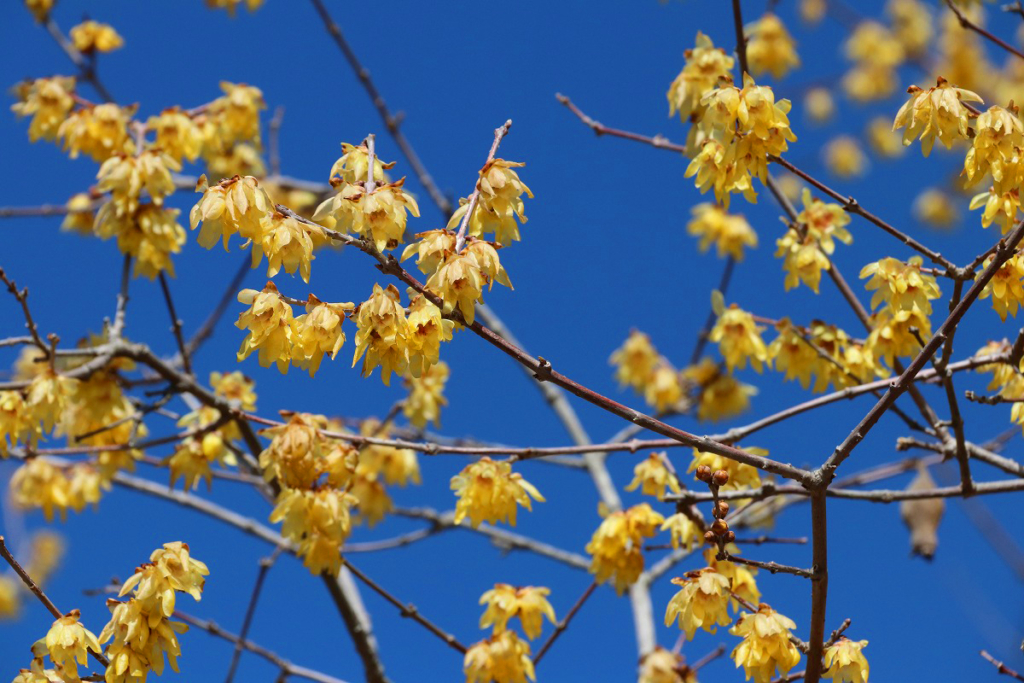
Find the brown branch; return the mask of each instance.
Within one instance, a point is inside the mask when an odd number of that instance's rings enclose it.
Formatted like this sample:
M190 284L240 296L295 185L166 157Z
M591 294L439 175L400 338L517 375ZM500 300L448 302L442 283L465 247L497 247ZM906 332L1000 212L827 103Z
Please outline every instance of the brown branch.
M187 375L194 375L187 346L183 337L182 330L182 321L178 316L171 295L165 274L162 270L159 276L161 288L164 298L172 323L172 330L178 347L183 369Z
M70 214L89 213L93 211L94 207L90 207L83 209L70 210L65 205L58 205L44 204L37 206L15 207L0 207L0 218L40 217L61 216Z
M533 660L534 665L538 664L546 653L558 638L567 628L573 617L577 614L584 604L599 585L595 582L590 584L563 619L557 623L553 632L538 651Z
M1019 58L1024 59L1024 53L1014 47L969 19L951 0L946 0L946 4L956 17L963 28L974 31L997 46Z
M690 364L693 365L698 362L708 341L708 337L718 317L714 310L711 310L708 315L703 326L698 333L695 346L690 358ZM727 258L717 290L725 295L728 289L734 270L736 262L734 257L730 255Z
M331 17L322 0L310 0L328 32L366 91L389 133L412 168L420 183L427 191L434 203L446 218L451 215L453 208L452 203L439 189L412 146L400 128L401 117L391 113L384 99L371 78L369 70L364 67L345 38L339 26Z
M211 336L217 324L231 303L235 301L237 294L246 275L250 269L250 257L246 254L240 263L237 271L223 292L217 304L198 329L190 338L186 346L188 354L194 354L205 341ZM174 359L176 363L179 359Z
M712 651L702 657L689 666L690 671L698 671L711 662L725 654L726 648L724 644L720 644Z
M827 603L828 579L827 522L826 516L827 501L823 491L817 491L811 499L811 506L813 570L811 600L811 620L809 634L809 649L807 653L807 666L804 678L805 683L818 683L822 673L822 661Z
M1024 675L1021 674L1008 667L1001 661L997 660L984 650L980 650L980 655L989 662L994 665L999 673L1024 682Z
M235 644L236 648L240 648L253 653L270 662L289 676L294 676L324 683L346 683L340 679L305 667L296 665L276 653L241 636L232 633L224 629L213 621L201 619L180 611L174 611L173 616L190 625L201 630Z
M47 16L44 24L47 31L72 62L78 68L81 78L90 83L99 95L107 102L113 102L114 98L98 77L95 61L91 61L84 56L63 33L51 16Z
M481 189L480 183L483 177L478 176L473 193L469 196L467 210L461 221L456 237L455 252L460 253L465 245L467 228L479 201ZM512 123L510 118L503 125L495 129L493 142L486 161L481 170L481 174L494 159L498 148L504 137L509 133Z
M231 683L233 679L244 648L243 644L246 640L253 620L257 603L259 599L266 576L278 557L282 548L278 546L272 554L260 560L257 576L238 637L224 683Z
M25 326L28 330L33 342L43 353L46 359L51 358L51 350L41 337L27 301L29 292L27 287L23 288L19 290L14 280L9 278L4 270L0 267L0 282L4 283L11 294L21 307L23 315L25 319Z
M816 578L814 571L793 566L783 565L773 561L767 562L760 561L733 555L724 550L720 550L717 555L716 559L758 568L765 570L773 574L780 573L784 573L791 574L805 578L812 579Z
M43 604L55 619L60 619L66 614L58 609L52 601L19 563L7 547L3 535L0 535L0 557L4 558L33 595ZM105 668L109 666L109 661L103 654L89 650L90 654Z

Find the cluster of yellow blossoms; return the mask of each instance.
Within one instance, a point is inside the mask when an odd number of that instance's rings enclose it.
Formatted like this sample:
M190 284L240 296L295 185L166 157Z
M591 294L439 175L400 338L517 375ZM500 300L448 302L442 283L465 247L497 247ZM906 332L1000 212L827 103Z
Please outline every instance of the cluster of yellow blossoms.
M610 363L616 367L615 376L620 385L632 388L660 413L673 411L686 412L696 400L698 419L715 421L743 413L749 406L749 398L757 392L755 387L741 383L708 358L679 372L655 348L646 334L633 329L622 346L611 355Z
M593 535L585 550L592 556L590 568L598 584L613 581L617 594L621 595L638 579L644 568L643 539L654 536L659 526L665 522L664 517L644 502L629 509L609 512Z
M850 217L839 205L824 202L811 196L805 187L802 194L803 209L797 216L796 225L790 227L784 235L776 241L777 249L775 256L783 258L783 269L787 272L784 284L786 291L796 287L802 282L818 294L822 271L830 270L830 257L834 253L836 240L849 245L853 238L845 227L850 221Z
M534 665L530 655L530 646L509 628L510 621L518 616L526 637L532 640L540 636L544 616L553 624L557 622L554 610L547 598L551 590L543 587L517 587L499 583L482 595L479 603L487 606L480 620L480 629L494 625L492 636L475 644L467 650L464 660L464 670L468 683L525 683L527 679L534 680Z
M485 523L505 522L516 526L517 510L520 505L532 511L532 499L541 502L546 502L538 490L518 473L512 472L511 465L507 460L495 461L486 456L466 466L451 479L450 485L458 499L455 512L454 524L458 524L468 517L473 528Z
M22 669L14 683L77 683L83 679L79 667L87 667L89 654L101 655L101 644L106 643L105 654L109 662L102 679L107 683L137 683L145 680L150 672L162 675L166 661L174 672L178 671L177 658L181 653L177 635L188 630L185 624L170 620L175 608L176 592L187 593L199 601L209 571L205 564L191 557L188 544L174 541L153 552L150 557L122 586L118 598L133 593L126 603L115 599L106 601L112 616L98 637L80 623L80 611L74 610L54 621L46 636L31 646L34 658L30 669ZM51 660L54 669L43 669L46 656Z
M777 671L783 676L799 663L802 655L790 638L790 630L795 628L795 623L762 602L754 614L743 614L737 623L730 629L730 633L743 638L742 642L733 649L732 656L738 667L743 666L747 679L753 678L754 683L769 683L775 676Z

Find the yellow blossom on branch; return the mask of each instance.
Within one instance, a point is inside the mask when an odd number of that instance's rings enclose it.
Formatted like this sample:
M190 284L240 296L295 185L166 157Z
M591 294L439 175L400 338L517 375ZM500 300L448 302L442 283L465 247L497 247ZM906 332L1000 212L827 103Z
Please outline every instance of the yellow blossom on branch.
M218 142L222 144L229 144L236 141L250 141L259 146L260 142L259 121L259 112L266 108L262 92L259 88L245 84L237 84L222 80L220 87L225 94L211 102L207 111L209 117L215 128Z
M316 210L313 216L313 221L320 221L332 217L337 223L337 229L361 235L373 243L378 251L395 248L403 241L408 215L419 216L419 208L413 196L404 190L404 178L395 182L380 184L370 193L362 185L346 184L341 192L324 201Z
M554 610L547 598L550 593L550 589L543 587L526 586L517 588L508 584L499 583L482 595L479 604L488 606L480 619L480 629L493 625L493 634L497 635L506 630L509 622L515 617L519 617L525 634L530 640L540 636L543 625L543 618L547 617L552 624L558 623Z
M703 557L709 569L727 578L729 583L728 590L735 594L729 603L734 610L738 610L740 606L737 596L751 603L758 604L761 596L754 577L757 572L757 568L752 568L726 560L717 560L718 547L706 547L703 552ZM735 556L740 554L739 548L734 544L726 544L725 549L729 554Z
M897 113L892 130L904 128L903 145L908 145L916 138L921 138L923 156L929 155L937 137L948 150L956 139L968 139L970 111L964 106L963 101L982 102L980 96L973 92L952 86L944 78L938 77L937 86L924 90L912 85L907 89L910 97Z
M107 53L120 48L124 45L124 40L111 25L88 20L71 28L69 32L69 36L74 47L80 52L88 54L93 53Z
M764 327L756 324L752 314L739 308L734 303L725 309L721 294L717 293L717 297L713 295L713 306L718 316L717 321L708 336L708 340L719 345L719 350L729 369L744 369L749 361L754 369L761 373L764 363L770 363L770 357L761 336Z
M363 376L367 377L379 365L382 370L381 378L389 386L392 373L405 374L408 364L408 343L409 327L404 310L400 302L400 292L391 284L385 290L376 283L370 298L355 309L357 329L356 338L356 348L353 360L353 368L365 353L362 371Z
M184 159L195 161L201 153L203 141L201 130L192 118L176 107L163 110L158 116L151 116L146 123L147 128L155 133L155 146L179 163Z
M860 273L860 279L870 278L865 287L869 290L875 290L871 303L872 309L885 302L895 311L900 311L917 309L927 315L933 311L929 300L938 298L941 294L934 276L921 271L922 257L913 256L905 263L891 257L884 258L863 268Z
M684 397L682 384L678 372L665 362L658 364L647 380L646 385L643 389L643 394L647 403L655 408L659 413L667 411L677 406Z
M417 234L418 241L409 244L403 252L400 260L404 261L414 255L418 256L416 264L420 271L429 276L434 274L438 267L447 257L450 253L454 253L456 242L456 233L450 230L440 229Z
M684 658L659 646L657 646L641 658L638 683L697 683L696 672L684 663Z
M931 322L927 315L918 309L893 311L890 307L886 306L873 316L873 328L866 345L877 358L886 360L890 365L899 357L913 357L921 350L921 340L927 341L932 335Z
M719 79L724 76L728 76L734 66L734 59L721 48L716 48L709 37L698 31L695 42L695 47L684 52L685 64L682 70L672 83L667 94L671 117L678 111L681 120L685 122L699 108L702 97L717 85Z
M611 355L609 362L616 367L615 377L621 386L630 386L638 390L642 390L654 371L659 362L659 355L646 334L634 329L630 333L623 345Z
M795 49L795 42L778 16L772 13L766 13L757 21L746 28L748 43L746 48L751 72L756 76L769 71L777 80L801 64Z
M293 313L291 306L281 298L275 285L269 280L262 291L247 289L239 293L238 301L250 307L240 315L235 327L249 330L237 354L237 358L240 362L257 350L260 365L265 368L275 363L281 373L286 373L291 359L294 336Z
M293 335L292 360L298 366L308 370L313 378L325 355L329 355L333 361L347 338L342 330L342 323L347 314L355 308L353 303L330 303L322 302L310 293L305 307L306 313L293 319Z
M480 172L477 188L479 192L478 200L473 214L468 220L468 235L482 239L486 233L494 233L494 241L504 246L520 239L519 226L516 221L523 223L527 222L522 194L533 199L533 193L521 180L514 169L525 166L525 162L512 162L497 158L489 161ZM460 207L453 213L446 227L451 230L458 226L469 209L469 200L464 198L460 200Z
M824 654L824 662L826 669L822 677L831 679L836 683L867 683L870 667L862 651L868 644L867 640L853 641L842 635L836 642L825 649Z
M703 629L714 634L718 626L731 624L732 620L728 614L728 608L731 597L729 593L729 579L708 568L695 572L688 573L685 579L673 578L672 583L682 587L668 603L664 619L666 626L670 626L678 620L679 627L686 635L686 640L692 640L697 629Z
M727 254L738 261L743 261L743 247L756 247L758 243L757 234L743 216L728 213L718 206L710 203L701 203L691 209L692 219L687 225L687 232L700 238L699 248L703 254L714 244L719 258L723 258Z
M544 498L536 488L517 473L513 473L508 461L494 461L486 456L467 466L458 474L452 478L450 485L458 499L453 523L458 524L468 516L474 529L485 521L489 523L506 522L516 526L517 504L532 510L531 497L539 502L545 502Z
M255 177L247 176L236 176L223 180L210 187L204 174L197 184L196 191L204 194L190 212L190 224L193 231L202 221L203 225L197 240L201 246L210 250L221 237L226 251L231 235L238 234L245 240L250 240L257 245L262 245L264 232L274 210L272 201Z
M986 285L979 297L981 299L992 297L993 307L1004 323L1008 313L1015 317L1019 306L1024 302L1024 258L1018 253L1008 259L996 272L994 276ZM985 263L986 267L991 263L994 257L990 256Z
M57 137L59 130L74 106L75 79L71 77L56 76L51 78L42 78L25 83L19 90L19 101L10 107L19 117L32 116L28 132L31 143L41 139L52 141Z
M88 662L88 651L99 655L101 648L96 636L79 622L80 612L76 609L54 621L46 635L37 645L42 644L56 667L61 671L62 678L67 681L80 681L78 666L86 666Z
M795 645L789 640L790 630L795 628L795 622L762 603L755 614L744 614L736 625L729 632L743 638L742 642L733 650L732 655L737 667L743 666L747 679L753 678L755 683L768 683L775 675L777 670L783 676L799 663L801 656Z
M263 255L267 255L268 263L267 276L273 278L283 267L285 272L293 274L298 270L303 280L308 283L311 269L311 261L316 258L313 252L316 245L325 241L326 237L320 228L299 221L291 216L280 213L275 210L269 216L269 221L263 225L261 242L252 246L252 267L258 266Z
M443 395L444 388L450 373L448 365L441 360L426 367L421 373L419 377L410 376L405 379L405 385L408 389L409 393L403 405L403 413L413 425L420 429L424 429L428 422L432 422L435 427L439 427L441 407L447 405L447 401Z
M683 377L695 383L699 388L698 409L697 416L699 420L715 422L744 413L750 407L750 398L758 393L756 387L740 382L730 374L722 371L715 362L708 358L704 358L696 365L690 366L682 372Z
M531 681L535 680L533 661L530 657L530 648L528 643L522 640L512 631L505 631L470 647L464 656L464 672L466 676L466 683L527 683L527 678Z
M350 509L357 501L356 496L330 488L323 488L312 491L285 488L278 497L277 504L270 516L270 522L283 521L282 535L299 545L299 554L303 556L305 565L314 576L325 572L336 576L341 566L341 548L351 532L351 520Z
M862 175L866 170L868 162L867 156L863 151L859 142L851 136L841 135L830 141L823 150L824 162L829 171L834 175L840 178L849 178Z
M442 317L442 311L423 295L413 295L410 290L411 301L407 321L407 344L409 363L408 369L410 378L417 378L425 376L439 363L440 347L441 343L451 341L455 323ZM447 379L447 365L442 376ZM440 373L434 375L435 379L441 377ZM439 388L443 386L443 379Z
M687 472L694 472L699 466L704 465L710 467L712 471L724 470L730 475L727 483L720 488L724 490L739 490L747 488L758 488L761 484L759 470L752 466L714 453L704 452L694 449L694 456ZM744 451L754 454L763 456L769 454L766 449L748 446L743 448Z
M959 210L948 192L938 188L928 188L916 197L913 206L914 215L920 221L933 227L946 229L955 225L960 219Z
M620 595L637 580L643 570L644 564L642 549L643 540L655 535L657 528L666 520L645 502L625 510L615 511L607 515L593 535L585 550L592 556L590 570L598 584L613 580L616 592Z
M111 103L87 106L71 113L59 126L57 136L62 141L63 149L69 153L70 158L74 159L83 153L100 163L118 153L134 154L136 150L128 131L128 124L135 111L135 107L123 108Z
M671 543L674 550L682 548L688 551L695 545L703 542L703 535L696 523L683 513L676 513L666 518L659 530L669 530L671 535Z
M341 142L342 156L337 159L331 169L328 179L335 183L339 181L349 184L366 181L369 175L369 149L365 143L357 145ZM383 162L379 157L375 156L373 181L377 183L385 183L387 179L384 171L395 167L395 162Z
M666 489L675 494L681 493L681 488L675 476L666 465L667 454L663 452L651 454L634 467L634 478L625 490L632 491L642 487L642 494L654 496L659 500L663 500L666 494Z

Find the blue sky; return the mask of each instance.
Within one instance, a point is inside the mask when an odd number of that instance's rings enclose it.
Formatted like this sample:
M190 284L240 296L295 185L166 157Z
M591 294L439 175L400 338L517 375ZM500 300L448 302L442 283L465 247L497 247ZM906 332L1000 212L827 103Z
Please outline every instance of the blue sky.
M525 1L496 3L327 3L393 109L406 112L403 128L445 192L468 195L497 125L515 121L500 156L528 163L521 176L534 192L521 242L501 253L516 290L497 288L486 298L529 350L550 359L560 371L620 401L638 401L615 385L606 359L633 327L641 328L678 365L686 364L723 264L713 255L700 255L685 229L690 207L703 199L684 176L684 158L627 141L595 138L553 98L560 91L607 125L683 140L686 131L667 115L665 93L698 29L728 48L734 43L728 2ZM116 25L127 47L101 60L100 75L118 100L139 103L143 118L170 105L196 106L217 96L219 80L253 83L263 90L270 109L286 107L281 139L284 173L324 181L342 142L377 133L379 151L400 176L410 171L307 2L271 0L259 12L232 20L194 0L135 2L63 0L54 15L66 30L84 15ZM998 674L976 654L984 647L1013 666L1019 664L1024 587L968 521L959 502L950 502L933 563L908 558L908 541L895 506L832 500L829 504L830 596L827 629L851 617L850 637L872 642L866 652L877 680L985 680ZM69 541L69 556L48 589L58 606L78 608L97 633L108 616L102 600L80 592L126 575L162 542L185 539L212 570L202 602L185 609L238 630L265 545L192 512L118 489L92 511L70 516L63 529ZM801 108L800 94L810 82L835 82L846 67L839 50L845 29L829 19L813 30L799 23L788 0L778 10L795 34L805 67L775 86L779 97L793 97L796 141L787 157L959 263L967 263L997 236L962 206L963 224L939 234L913 221L909 205L922 188L942 183L957 171L958 155L937 153L923 161L916 146L895 163L873 158L868 175L849 182L827 177L820 147L839 132L859 134L870 115L895 115L901 97L863 108L838 97L840 115L826 127L811 126ZM563 615L591 581L586 573L518 552L505 555L478 536L455 530L408 548L352 558L359 568L469 644L479 639L477 599L495 582L550 586L556 612ZM38 323L71 342L112 312L121 259L113 244L59 233L59 219L4 220L0 264L29 289ZM443 352L452 370L442 431L516 445L567 444L560 425L514 363L475 337L461 333ZM295 662L356 681L362 670L324 588L294 558L282 558L270 573L250 637ZM628 602L602 586L538 669L539 680L629 680L637 661ZM758 231L761 243L739 267L727 300L768 317L823 318L853 332L857 323L825 281L820 297L802 287L783 296L783 273L772 253L781 230L777 208L765 191L759 204L733 203ZM297 370L283 376L250 360L239 366L256 380L261 415L287 409L358 417L384 414L404 393L349 369L350 344L312 380ZM0 205L58 203L91 184L97 167L88 159L70 161L53 145L27 143L26 125L7 112L0 125ZM520 517L519 531L580 553L598 523L594 490L586 475L535 462L521 470L549 499ZM365 590L388 673L397 681L459 680L462 658ZM819 465L872 404L865 398L828 407L759 434L749 442L797 465ZM17 1L0 7L6 38L0 45L0 83L72 71L65 57ZM191 234L171 286L187 330L200 324L235 271L240 255L200 249ZM301 298L310 289L326 300L365 300L379 275L357 252L323 253L314 264L311 286L284 274L276 278L283 291ZM166 354L175 349L157 284L135 280L126 333ZM29 603L20 622L0 624L0 676L13 676L50 620L40 607ZM837 249L836 261L851 281L866 262L911 253L866 222L853 219L854 245ZM454 503L447 481L466 461L448 456L422 462L424 485L395 492L396 503L449 509ZM196 630L183 638L182 679L218 681L226 670L231 647ZM810 587L799 577L761 575L763 599L794 619L807 637ZM1018 328L981 303L966 317L953 357L965 357L992 338L1012 337ZM898 459L893 445L906 427L887 416L843 468L847 473ZM241 333L232 326L236 305L195 360L200 375L233 369ZM761 387L747 419L769 414L808 396L798 386L747 371L742 378ZM982 443L1007 427L1009 408L964 405L969 437ZM269 510L257 494L219 481L212 498L263 521ZM623 426L621 421L581 402L576 408L595 441L605 440ZM1019 544L1020 496L983 500ZM810 547L758 547L745 551L751 557L809 566ZM798 504L779 517L776 532L784 537L809 533L808 509ZM2 530L12 539L44 526L40 514L4 515ZM420 232L444 225L419 184L410 179L424 213L410 228ZM702 633L683 650L693 660L735 637ZM19 333L19 313L10 298L0 298L0 336ZM237 679L273 680L274 668L247 654ZM617 453L608 461L619 488L628 484L637 456ZM388 537L414 527L393 519L372 531L358 529L352 540ZM740 680L725 657L706 669L701 680ZM665 581L653 593L658 617L674 589ZM983 378L961 377L956 388L983 390ZM659 643L670 648L679 632L659 626ZM691 431L712 431L688 417L672 422ZM743 2L748 21L759 16L764 2ZM1012 40L1014 22L996 15L1001 34ZM185 192L171 201L187 211L195 199ZM251 271L245 285L262 286L264 271ZM690 456L679 448L672 460L684 469ZM863 12L878 15L881 2L863 2ZM978 466L979 481L1000 478ZM920 74L907 69L901 79L908 85ZM928 390L943 415L942 393ZM1014 458L1021 444L1014 438L1006 453ZM0 480L14 469L0 463Z

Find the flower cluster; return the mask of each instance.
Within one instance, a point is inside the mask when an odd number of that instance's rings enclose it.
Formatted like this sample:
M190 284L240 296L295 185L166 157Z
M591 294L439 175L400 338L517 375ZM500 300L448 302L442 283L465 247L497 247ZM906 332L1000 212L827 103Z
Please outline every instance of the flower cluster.
M624 510L614 511L607 514L587 545L586 550L592 557L590 568L598 584L612 580L619 596L638 579L644 568L644 559L642 551L643 539L654 536L659 526L665 521L663 516L655 511L646 502Z
M764 363L771 363L767 347L761 337L764 327L757 324L752 314L739 308L735 304L725 307L720 294L713 297L713 305L718 318L708 337L709 341L719 344L719 349L729 370L744 369L749 361L753 368L761 373Z
M130 683L145 679L149 671L162 675L166 657L172 670L178 671L177 658L181 653L177 635L187 631L187 625L170 620L175 608L176 592L184 592L199 601L209 571L205 564L191 557L189 546L181 541L166 544L151 554L150 561L137 568L136 573L125 582L120 591L119 598L134 593L126 603L112 598L106 602L113 615L99 636L99 643L107 643L106 654L110 661L105 678L106 683Z
M709 568L688 573L684 579L673 579L672 583L682 587L668 603L664 620L666 626L670 626L678 620L679 626L685 633L687 640L691 640L699 627L714 634L718 626L731 624L732 620L727 612L731 598L729 591L729 579Z
M478 527L481 523L507 522L515 526L518 504L532 511L532 499L541 502L546 501L537 489L519 474L512 472L511 465L507 460L494 461L487 457L483 457L469 465L451 479L451 488L458 498L454 522L458 524L468 517L472 527Z
M718 257L722 258L727 254L738 261L743 261L743 247L756 247L758 243L757 234L743 216L731 214L715 204L701 203L691 209L692 218L687 225L687 232L700 238L699 248L703 254L713 243L716 247Z
M551 590L544 587L515 587L507 584L499 583L482 595L478 604L487 606L480 620L480 629L493 625L493 634L498 635L507 629L510 621L514 618L519 617L524 633L532 640L540 636L543 625L543 618L547 617L552 625L557 622L554 610L547 598Z
M283 489L277 499L277 504L270 516L270 522L282 522L282 535L297 544L305 565L315 576L325 572L336 576L341 566L340 550L351 532L352 523L350 511L358 499L349 493L328 487L322 487L315 490Z
M968 139L970 111L963 103L965 101L982 102L980 96L973 92L950 85L946 79L940 77L937 81L937 85L927 90L914 86L907 88L911 98L899 109L894 122L893 130L904 128L903 140L905 145L909 145L915 138L920 138L922 143L922 151L925 156L929 155L936 138L949 150L954 141Z
M625 490L632 491L642 487L641 492L645 495L655 496L658 500L663 500L667 490L677 494L681 492L681 487L676 477L667 466L667 455L664 451L660 453L653 453L636 465L634 469L634 478Z
M727 209L731 193L742 193L751 203L757 200L752 184L753 177L766 181L768 157L780 154L788 149L788 143L796 140L789 123L790 102L786 100L777 101L771 88L757 85L749 75L745 74L742 88L736 87L725 77L718 87L706 93L702 98L703 113L697 125L704 139L685 173L686 177L695 177L696 186L704 193L713 188L717 201Z
M695 47L684 52L685 64L682 70L670 86L667 95L670 110L669 117L678 112L681 120L685 121L694 115L699 119L702 108L701 101L705 94L714 88L722 77L728 77L734 66L734 59L723 49L714 47L713 43L709 37L698 31L695 42Z
M906 58L906 51L898 36L877 21L869 20L859 23L845 43L845 56L853 62L853 66L843 77L842 84L845 91L850 98L856 101L865 102L883 99L895 92L898 81L896 69Z
M482 239L486 233L493 233L496 244L508 246L512 241L520 241L519 224L527 221L522 195L533 198L531 190L522 182L514 169L525 166L525 162L513 162L498 158L487 162L480 172L476 187L478 195L473 214L466 219L466 215L469 210L470 198L460 198L460 206L450 218L447 228L451 230L465 220L468 230L468 235Z
M1024 157L1021 152L1024 147L1024 125L1019 118L1017 108L1012 105L1006 109L996 106L990 108L978 117L974 126L975 132L970 149L965 157L963 174L966 185L973 185L990 176L993 184L986 191L973 197L970 204L971 209L983 207L982 226L986 227L997 221L1005 235L1016 222L1020 207L1020 187L1024 181Z
M730 633L742 637L742 642L734 648L731 655L737 667L743 666L748 681L752 677L755 683L767 683L776 675L776 670L784 676L801 660L800 652L790 640L790 630L795 628L795 622L762 603L755 614L744 614L735 626L730 629Z
M777 80L801 64L795 49L795 42L778 16L772 13L765 13L761 18L745 29L748 41L746 48L747 56L752 74L757 76L769 71Z

